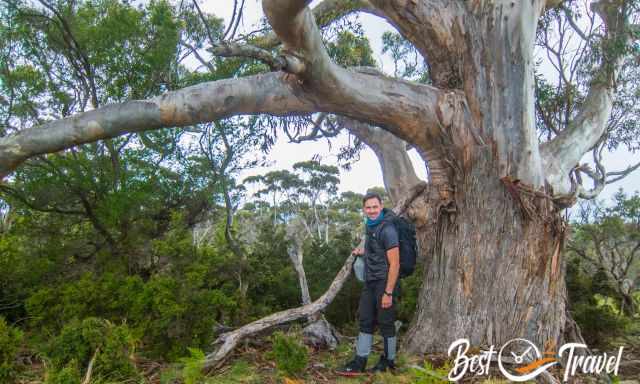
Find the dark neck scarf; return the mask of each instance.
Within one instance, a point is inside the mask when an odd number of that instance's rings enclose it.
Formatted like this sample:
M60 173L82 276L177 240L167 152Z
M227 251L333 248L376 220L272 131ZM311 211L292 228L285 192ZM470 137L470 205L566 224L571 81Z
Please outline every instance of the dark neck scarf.
M368 217L366 219L366 225L369 227L374 227L381 223L384 217L384 211L381 211L379 215L376 219L373 219L373 220Z

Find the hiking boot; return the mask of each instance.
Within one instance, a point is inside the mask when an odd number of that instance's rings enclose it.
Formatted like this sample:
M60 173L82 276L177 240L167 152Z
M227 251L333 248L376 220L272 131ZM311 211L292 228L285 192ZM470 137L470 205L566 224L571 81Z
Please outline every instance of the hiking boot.
M393 360L388 360L385 355L380 355L380 359L376 365L367 372L371 373L386 372L388 371L393 372L396 368Z
M349 362L343 367L336 370L336 375L347 376L355 376L364 375L367 361L367 357L356 356Z

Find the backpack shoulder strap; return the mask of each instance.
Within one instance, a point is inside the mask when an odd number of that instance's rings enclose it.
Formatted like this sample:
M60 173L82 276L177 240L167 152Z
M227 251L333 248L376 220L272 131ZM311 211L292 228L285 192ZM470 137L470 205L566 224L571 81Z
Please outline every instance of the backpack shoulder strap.
M396 226L396 230L397 230L397 226L395 222L395 220L397 216L393 215L395 216L389 216L384 218L380 225L376 228L375 235L375 240L379 242L380 237L382 233L382 230L388 225L392 225ZM380 242L379 245L383 245Z

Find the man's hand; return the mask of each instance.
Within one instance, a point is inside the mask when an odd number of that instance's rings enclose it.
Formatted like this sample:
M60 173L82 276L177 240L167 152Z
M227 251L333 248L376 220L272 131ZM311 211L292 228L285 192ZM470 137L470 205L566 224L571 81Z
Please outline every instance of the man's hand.
M381 303L381 307L384 309L391 307L393 297L385 294L383 294L382 297Z
M357 247L359 248L355 248L352 252L352 254L357 255L362 255L364 254L364 250L365 249Z

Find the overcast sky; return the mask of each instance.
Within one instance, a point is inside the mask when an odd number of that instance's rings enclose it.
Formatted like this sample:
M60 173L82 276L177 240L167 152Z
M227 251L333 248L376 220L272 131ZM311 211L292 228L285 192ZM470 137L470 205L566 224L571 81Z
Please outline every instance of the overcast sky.
M332 140L331 151L325 140L318 142L310 142L298 144L287 143L282 136L269 155L269 159L273 162L271 167L253 170L241 175L241 179L250 175L263 173L277 169L291 169L292 165L299 161L309 160L313 155L319 155L323 163L336 164L337 149L346 142L347 138L346 134ZM341 170L340 181L340 191L351 191L363 193L370 187L383 185L382 174L377 160L373 152L368 148L361 153L360 161L356 162L350 171ZM358 16L363 26L374 52L374 56L383 71L393 73L393 64L389 57L381 55L381 37L384 32L393 30L391 26L381 19L371 15L363 14ZM604 157L604 163L608 171L622 170L631 164L640 161L640 153L632 154L624 150L620 150L615 153L607 153ZM616 183L606 186L599 199L608 199L621 187L629 194L640 189L640 170ZM262 15L260 0L246 0L244 15L240 30L246 32L254 30ZM233 0L210 0L201 2L201 6L204 10L228 21L233 9ZM426 179L426 171L423 163L415 151L409 151L419 177ZM317 4L320 0L314 0L311 5ZM584 161L589 161L585 156Z

